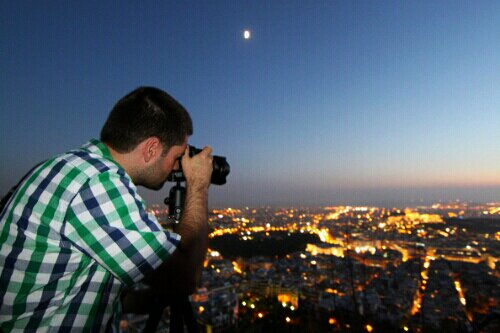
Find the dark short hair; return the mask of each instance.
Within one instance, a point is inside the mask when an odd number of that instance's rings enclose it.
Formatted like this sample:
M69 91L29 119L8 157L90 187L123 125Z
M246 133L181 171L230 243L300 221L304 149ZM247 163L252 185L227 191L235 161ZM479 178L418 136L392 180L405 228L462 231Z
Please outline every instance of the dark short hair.
M113 108L108 117L101 131L101 141L109 145L114 149L121 153L131 152L139 143L149 137L158 137L164 148L164 154L174 145L179 145L183 143L186 135L192 135L193 131L192 121L187 111L183 106L167 93L157 88L151 87L139 87L119 100Z

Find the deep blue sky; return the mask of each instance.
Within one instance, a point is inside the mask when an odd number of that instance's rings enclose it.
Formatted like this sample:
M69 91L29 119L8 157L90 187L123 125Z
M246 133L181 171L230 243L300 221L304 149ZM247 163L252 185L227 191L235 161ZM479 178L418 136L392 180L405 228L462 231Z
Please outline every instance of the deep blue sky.
M195 132L190 142L196 146L213 145L216 154L227 156L232 168L227 186L212 188L211 206L283 204L409 204L426 201L455 199L489 201L500 199L500 1L283 1L113 1L47 1L1 1L0 10L0 192L4 193L31 165L52 155L79 146L92 137L98 137L100 129L115 101L139 85L153 85L165 89L188 108L194 121ZM167 187L162 193L142 192L150 202L161 202ZM252 40L242 39L244 29L252 30Z

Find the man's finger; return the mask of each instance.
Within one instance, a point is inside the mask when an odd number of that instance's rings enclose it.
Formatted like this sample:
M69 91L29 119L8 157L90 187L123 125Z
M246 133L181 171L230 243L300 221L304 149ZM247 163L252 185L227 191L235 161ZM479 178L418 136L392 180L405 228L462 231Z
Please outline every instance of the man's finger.
M190 149L189 144L186 148L186 149L182 157L180 158L184 159L189 157L189 153Z
M203 152L205 152L205 153L208 157L212 157L211 155L213 150L211 146L206 146L203 148Z

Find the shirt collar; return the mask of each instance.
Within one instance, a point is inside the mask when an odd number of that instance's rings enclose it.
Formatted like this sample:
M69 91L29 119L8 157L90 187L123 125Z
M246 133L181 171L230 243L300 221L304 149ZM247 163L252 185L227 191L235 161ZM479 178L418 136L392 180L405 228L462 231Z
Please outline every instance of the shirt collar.
M92 139L84 145L82 146L82 150L83 149L90 152L91 153L97 154L117 164L117 162L113 160L113 158L109 150L106 145L99 140L95 139Z

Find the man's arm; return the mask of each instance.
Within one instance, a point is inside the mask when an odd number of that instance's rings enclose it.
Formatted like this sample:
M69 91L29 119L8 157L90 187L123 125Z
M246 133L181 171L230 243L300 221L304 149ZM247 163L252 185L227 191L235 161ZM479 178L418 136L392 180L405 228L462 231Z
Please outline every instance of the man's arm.
M173 230L181 236L181 242L177 249L161 266L148 276L145 282L159 292L189 295L194 291L200 278L208 245L208 191L212 170L211 148L208 147L190 159L188 149L182 159L182 166L186 181L186 196L183 214L180 222Z
M145 212L140 196L131 187L131 181L123 171L117 172L105 172L99 173L88 179L69 204L61 231L64 240L70 242L81 252L91 258L125 284L130 285L141 280L148 274L160 266L162 262L175 251L180 242L180 235L164 231L154 217Z

